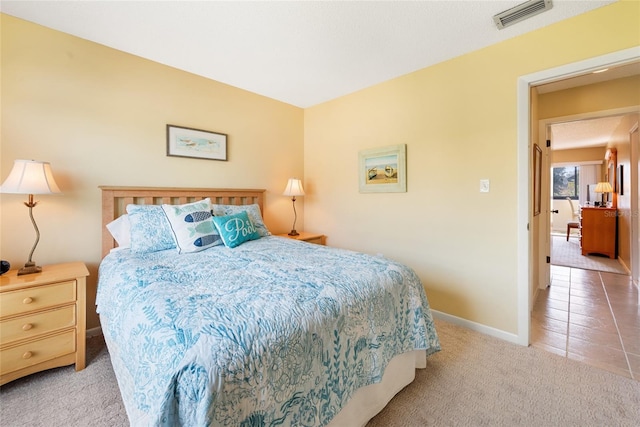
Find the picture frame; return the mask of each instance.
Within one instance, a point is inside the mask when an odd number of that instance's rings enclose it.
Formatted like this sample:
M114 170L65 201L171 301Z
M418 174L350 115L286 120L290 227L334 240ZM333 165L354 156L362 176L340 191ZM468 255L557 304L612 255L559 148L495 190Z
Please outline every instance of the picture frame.
M624 195L623 188L623 182L624 184L623 175L623 165L618 165L618 168L616 178L616 188L619 195Z
M167 156L193 158L227 161L227 135L215 132L168 124L166 125L167 145Z
M400 144L389 146L363 150L359 151L359 193L407 192L406 171L406 144Z
M541 212L541 191L542 157L542 151L540 147L534 143L533 158L533 216L538 216Z

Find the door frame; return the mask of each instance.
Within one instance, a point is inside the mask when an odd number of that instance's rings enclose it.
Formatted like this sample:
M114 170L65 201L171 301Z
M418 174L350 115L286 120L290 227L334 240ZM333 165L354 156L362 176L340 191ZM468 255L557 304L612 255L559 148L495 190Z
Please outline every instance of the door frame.
M591 72L603 67L627 64L640 59L640 46L627 49L518 77L517 85L517 340L518 344L527 346L530 342L530 303L532 299L531 291L530 274L533 268L540 259L534 261L531 249L532 237L538 238L534 230L529 230L529 226L533 223L531 204L532 197L531 164L532 141L530 140L531 132L531 99L530 88L533 86L573 77ZM548 213L544 213L543 217L548 217Z
M631 274L632 278L637 284L640 279L640 225L638 216L632 214L639 211L640 205L640 179L639 175L640 161L640 141L638 140L639 124L637 121L629 131L630 153L630 185L631 203L630 207L632 212L631 231Z

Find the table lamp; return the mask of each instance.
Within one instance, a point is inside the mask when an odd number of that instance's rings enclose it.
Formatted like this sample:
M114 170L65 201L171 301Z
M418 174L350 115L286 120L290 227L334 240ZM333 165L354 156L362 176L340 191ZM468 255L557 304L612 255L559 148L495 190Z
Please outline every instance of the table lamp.
M61 192L55 181L51 170L50 163L30 160L15 160L13 168L8 176L0 187L0 193L17 194L28 194L28 201L23 203L29 208L29 215L36 233L36 239L27 262L24 267L19 270L17 274L21 275L41 272L42 268L38 266L32 261L32 257L40 238L40 234L32 213L32 209L36 206L38 202L34 200L34 194L52 194Z
M605 193L612 193L613 189L610 183L608 182L598 182L594 191L597 193L602 193L602 198L601 207L606 207L605 198Z
M294 237L300 234L295 230L295 226L297 218L297 215L295 207L296 196L301 196L305 195L301 182L301 180L294 178L290 178L283 194L283 195L292 197L292 201L294 213L294 220L292 230L287 234Z

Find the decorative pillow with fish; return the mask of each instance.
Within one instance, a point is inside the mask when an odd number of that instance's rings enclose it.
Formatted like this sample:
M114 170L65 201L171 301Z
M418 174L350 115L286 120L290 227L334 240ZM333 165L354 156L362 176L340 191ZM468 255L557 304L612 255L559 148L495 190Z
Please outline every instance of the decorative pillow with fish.
M209 198L203 200L191 203L180 205L175 205L163 204L162 208L165 213L170 225L179 254L197 252L215 246L224 244L212 220L213 215Z

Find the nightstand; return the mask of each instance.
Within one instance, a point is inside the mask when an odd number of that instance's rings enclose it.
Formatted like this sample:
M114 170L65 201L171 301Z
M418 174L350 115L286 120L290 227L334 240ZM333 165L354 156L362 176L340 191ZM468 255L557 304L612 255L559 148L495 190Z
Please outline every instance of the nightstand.
M51 368L75 364L76 372L85 368L86 322L86 277L90 274L83 262L74 262L62 264L43 266L42 272L17 276L17 270L11 270L0 277L0 385L30 374Z
M322 245L326 245L326 236L322 234L309 233L305 232L299 232L299 235L295 236L291 236L287 234L280 234L277 236L284 237L299 240Z

